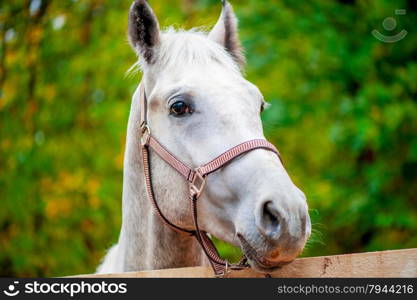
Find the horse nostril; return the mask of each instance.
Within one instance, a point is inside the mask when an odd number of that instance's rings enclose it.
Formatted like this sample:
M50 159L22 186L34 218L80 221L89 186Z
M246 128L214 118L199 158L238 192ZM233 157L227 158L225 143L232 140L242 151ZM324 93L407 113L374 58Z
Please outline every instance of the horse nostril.
M266 221L272 225L273 227L277 227L279 224L279 220L276 211L273 211L271 207L272 205L271 201L264 204L263 211L264 218L268 219Z
M264 233L268 235L275 234L279 231L280 227L280 223L282 222L282 216L278 209L275 206L272 201L269 201L265 202L262 209L261 222L261 227L263 228L260 228Z

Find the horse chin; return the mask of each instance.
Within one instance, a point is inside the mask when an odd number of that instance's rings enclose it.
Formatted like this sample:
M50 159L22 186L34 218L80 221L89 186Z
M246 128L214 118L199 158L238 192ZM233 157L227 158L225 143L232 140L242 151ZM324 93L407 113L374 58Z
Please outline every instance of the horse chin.
M292 262L293 261L287 261L273 262L269 260L264 257L260 257L250 256L246 255L248 262L252 269L253 269L258 272L267 274L272 273L278 270L282 267Z
M278 270L282 267L292 262L295 259L282 258L282 259L278 256L279 251L275 251L276 253L273 258L269 258L265 256L259 255L255 249L240 235L238 234L239 239L241 248L245 256L246 257L251 268L258 272L262 273L266 273L268 274Z

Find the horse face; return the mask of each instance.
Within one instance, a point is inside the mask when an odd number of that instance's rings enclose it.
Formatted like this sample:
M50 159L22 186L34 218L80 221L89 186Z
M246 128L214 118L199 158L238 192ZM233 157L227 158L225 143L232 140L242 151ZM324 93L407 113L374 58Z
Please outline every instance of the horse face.
M146 1L136 1L131 8L129 27L129 40L140 57L149 104L148 117L154 136L178 157L190 166L201 166L237 144L254 139L264 139L260 113L265 103L261 93L256 86L244 79L240 71L244 63L244 59L237 34L237 21L230 5L226 1L219 22L208 35L197 32L172 31L160 32L157 20ZM302 250L311 232L311 227L305 195L294 185L276 154L260 149L248 153L234 160L223 168L208 176L205 190L198 202L199 221L202 229L228 242L241 247L253 268L260 271L269 272L285 263L292 261ZM156 189L166 191L157 196L172 198L186 199L187 189L183 179L168 175L160 177L155 181ZM187 203L180 200L174 204L161 199L161 205L170 220L179 225L192 228L191 214ZM170 168L162 162L156 162L156 172L164 173L163 168Z

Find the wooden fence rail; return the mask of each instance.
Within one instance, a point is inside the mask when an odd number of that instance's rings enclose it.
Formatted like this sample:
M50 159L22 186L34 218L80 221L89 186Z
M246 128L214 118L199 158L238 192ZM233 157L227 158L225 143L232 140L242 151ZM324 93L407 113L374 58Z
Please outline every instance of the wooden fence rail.
M333 277L417 277L417 248L413 249L395 250L354 254L350 254L296 259L295 261L270 274L271 277L278 278L289 277L298 278L305 277L309 278L324 277L328 278ZM211 267L198 267L145 271L115 274L98 274L74 276L80 278L209 278L214 277ZM265 277L265 274L257 273L250 269L246 269L239 271L232 271L225 277L232 278L256 278Z

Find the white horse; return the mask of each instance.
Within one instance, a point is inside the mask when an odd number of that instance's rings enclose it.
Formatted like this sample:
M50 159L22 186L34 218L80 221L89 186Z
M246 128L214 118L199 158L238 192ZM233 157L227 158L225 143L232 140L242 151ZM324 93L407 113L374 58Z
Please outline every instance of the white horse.
M145 0L136 0L130 8L128 34L131 45L140 58L139 63L143 73L142 79L148 99L148 116L153 135L172 152L190 166L199 166L238 144L253 139L264 139L260 115L265 103L259 89L243 77L242 71L245 61L238 36L237 21L230 4L224 1L222 13L215 27L208 33L195 30L185 31L169 29L161 33L155 14ZM300 254L311 232L311 225L305 195L291 180L278 157L272 152L259 149L244 155L209 176L205 190L198 202L199 221L201 229L231 244L241 247L253 269L263 272L270 272L291 261ZM109 273L195 266L207 263L199 244L190 236L173 230L162 223L148 200L145 187L141 154L139 88L133 96L128 124L124 169L123 196L123 220L118 243L110 249L97 273ZM165 216L173 223L183 228L194 229L192 215L188 201L188 185L178 173L156 155L151 154L153 182L156 198Z

